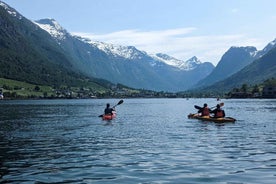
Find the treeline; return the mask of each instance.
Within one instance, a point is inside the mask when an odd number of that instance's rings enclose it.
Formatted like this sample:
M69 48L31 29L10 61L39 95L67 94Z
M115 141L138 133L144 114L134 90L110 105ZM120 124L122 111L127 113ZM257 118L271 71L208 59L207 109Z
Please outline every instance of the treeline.
M226 97L231 98L275 98L276 96L276 80L275 78L272 78L265 80L263 83L259 84L252 85L244 84L239 88L235 88L230 91L230 92L226 94Z

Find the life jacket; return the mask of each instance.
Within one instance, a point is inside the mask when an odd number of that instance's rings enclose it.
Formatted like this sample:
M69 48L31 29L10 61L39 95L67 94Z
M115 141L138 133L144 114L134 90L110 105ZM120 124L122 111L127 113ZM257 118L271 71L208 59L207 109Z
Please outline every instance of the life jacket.
M208 107L204 107L202 111L202 116L209 116L210 115L209 108Z
M221 110L217 110L215 116L216 117L220 118L223 117L223 111Z

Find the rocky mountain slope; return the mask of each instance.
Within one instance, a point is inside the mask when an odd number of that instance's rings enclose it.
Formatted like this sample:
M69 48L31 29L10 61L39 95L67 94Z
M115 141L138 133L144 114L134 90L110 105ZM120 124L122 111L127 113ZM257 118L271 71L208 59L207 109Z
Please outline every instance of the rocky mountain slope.
M97 82L92 82L92 80L98 81L96 79L88 78L87 76L75 71L72 65L72 60L49 34L32 22L25 18L15 10L4 3L0 1L0 77L3 78L18 80L34 84L38 84L54 86L80 86L89 83L97 87L102 88Z
M210 63L202 63L195 57L192 59L185 62L174 58L164 54L151 55L132 46L127 46L115 45L96 41L72 35L64 29L53 19L43 19L35 22L36 24L49 33L59 44L68 55L74 59L74 63L71 63L75 68L89 76L106 79L114 83L120 83L131 87L155 90L160 91L176 91L188 89L191 86L208 75L213 70L214 66Z

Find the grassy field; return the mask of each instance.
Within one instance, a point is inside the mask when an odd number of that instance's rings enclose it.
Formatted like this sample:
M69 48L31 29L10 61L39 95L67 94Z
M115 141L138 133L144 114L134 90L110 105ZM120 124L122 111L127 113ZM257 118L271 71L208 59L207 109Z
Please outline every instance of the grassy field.
M0 90L6 99L7 98L35 98L47 96L50 97L50 96L55 94L55 91L49 86L44 86L31 84L24 82L17 81L8 79L0 78Z

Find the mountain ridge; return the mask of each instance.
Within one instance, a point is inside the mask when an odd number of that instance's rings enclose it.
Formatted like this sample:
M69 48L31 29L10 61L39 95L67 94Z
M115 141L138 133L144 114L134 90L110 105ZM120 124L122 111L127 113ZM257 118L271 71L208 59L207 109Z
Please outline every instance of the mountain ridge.
M228 51L224 54L218 64L215 68L207 77L200 81L194 86L193 85L193 89L200 89L204 88L208 86L212 86L216 83L224 80L243 69L244 68L268 53L270 50L276 47L276 39L274 39L274 40L268 43L262 50L257 50L254 46L238 47L234 46L230 47Z
M41 19L34 22L54 37L58 39L64 39L64 35L67 34L71 35L71 36L79 39L84 42L90 43L92 45L97 47L101 50L107 53L112 54L116 56L121 57L128 59L139 59L143 56L140 56L144 54L151 56L154 59L164 62L164 63L177 68L185 70L191 70L193 69L198 65L203 63L195 56L194 56L186 61L180 60L166 54L161 53L153 54L148 54L147 52L139 50L136 47L132 46L125 46L113 44L97 41L92 41L91 39L82 37L75 35L73 35L65 30L55 19L51 18L44 18L46 19ZM59 38L58 38L60 34L63 37ZM192 65L192 69L188 67Z
M276 47L274 47L270 50L264 55L254 61L236 73L225 79L207 87L202 90L210 91L214 91L214 89L219 89L226 92L231 90L234 88L238 88L242 86L243 84L252 85L259 84L263 82L268 79L275 78L276 78Z
M53 19L45 19L35 22L27 19L16 11L0 1L0 41L1 77L18 77L26 81L31 80L35 83L40 82L46 83L50 81L60 84L72 81L81 76L83 81L84 76L95 79L97 78L110 81L116 84L121 84L135 88L159 91L168 91L173 92L186 90L201 83L200 89L208 89L204 87L223 81L219 86L223 90L223 84L227 83L228 78L238 84L232 76L243 78L243 81L256 81L264 80L259 73L267 77L275 76L273 51L275 47L276 39L268 44L263 50L259 51L254 47L250 46L244 47L231 47L222 57L218 65L215 68L211 63L207 62L203 63L195 56L185 61L175 58L163 53L151 54L139 50L133 46L124 46L95 41L77 36L73 35L68 32ZM249 78L242 74L236 75L240 70L248 74ZM251 73L255 71L259 71L261 67L265 72L256 72L254 76ZM207 79L218 72L212 80ZM262 60L263 67L257 62ZM64 76L71 76L72 78L68 77L64 78ZM264 58L269 61L264 62ZM218 89L213 85L213 89Z
M187 89L197 81L201 79L210 72L211 72L214 67L211 63L206 64L201 63L196 57L193 57L197 60L188 60L187 62L175 59L173 60L183 64L176 66L175 63L169 65L163 58L158 57L139 50L133 46L124 46L111 44L97 41L93 41L87 38L83 38L78 36L72 35L64 29L60 29L66 32L66 39L59 39L58 41L61 47L68 51L68 55L75 59L76 63L75 67L87 75L108 80L114 83L120 83L131 87L155 90L160 91L174 91ZM43 23L50 25L44 18L43 21L36 21L37 25ZM44 30L51 34L53 33L49 28ZM193 81L189 80L189 76L193 76L194 80ZM48 26L41 25L40 28L44 28ZM166 55L168 59L173 59L167 55ZM206 67L198 67L203 64ZM52 18L47 21L54 21ZM51 36L56 37L57 33ZM204 72L200 72L201 68ZM56 25L53 22L52 25Z
M63 86L77 86L87 84L89 83L94 85L97 89L104 89L105 87L96 82L98 79L89 78L73 70L70 60L52 37L47 33L36 25L31 21L27 19L15 10L4 3L0 1L0 77L10 79L31 83L31 84L48 85L58 87ZM95 82L91 81L95 80Z

